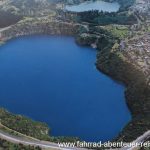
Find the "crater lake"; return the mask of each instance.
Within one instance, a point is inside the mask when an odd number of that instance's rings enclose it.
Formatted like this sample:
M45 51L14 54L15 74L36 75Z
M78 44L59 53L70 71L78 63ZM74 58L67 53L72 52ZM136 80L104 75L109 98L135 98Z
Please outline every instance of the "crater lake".
M14 113L25 115L35 120L47 123L52 131L50 135L57 136L69 136L78 137L83 140L90 141L105 141L110 140L116 137L122 129L129 121L131 117L124 98L124 86L115 82L115 81L98 71L95 66L96 58L96 50L89 47L82 47L76 44L74 37L58 36L47 36L38 35L34 36L29 36L17 38L9 41L0 47L0 106L5 108Z

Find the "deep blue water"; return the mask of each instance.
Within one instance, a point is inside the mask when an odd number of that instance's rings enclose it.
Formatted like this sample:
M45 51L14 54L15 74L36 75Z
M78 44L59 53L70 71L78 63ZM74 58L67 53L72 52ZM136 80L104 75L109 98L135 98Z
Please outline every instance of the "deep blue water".
M98 141L100 140L105 141L113 138L117 135L130 119L130 113L125 103L124 94L124 87L98 71L95 67L96 55L96 50L85 47L81 47L75 44L74 38L62 36L63 37L53 36L29 36L27 37L23 37L11 40L0 48L0 105L15 113L23 114L36 120L45 122L52 128L52 135L57 136L77 136L86 141Z

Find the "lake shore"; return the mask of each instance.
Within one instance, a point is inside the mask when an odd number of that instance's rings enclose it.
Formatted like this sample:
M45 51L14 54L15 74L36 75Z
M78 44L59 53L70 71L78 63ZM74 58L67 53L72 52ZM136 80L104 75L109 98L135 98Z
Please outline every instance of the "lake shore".
M14 25L9 28L8 28L2 32L1 32L3 41L6 41L16 37L21 36L37 34L41 34L60 35L76 35L77 31L77 30L80 26L81 25L67 24L69 23L59 22L59 25L58 22L36 21L38 22L32 21L25 21L25 22ZM127 70L128 69L130 64L126 64L125 62L123 66L123 64L121 58L118 62L118 60L115 54L114 55L114 59L113 57L108 59L109 55L111 55L111 54L108 50L108 52L105 57L106 57L105 60L106 62L109 61L111 65L111 66L103 64L101 59L103 56L103 50L101 50L101 54L98 53L97 68L100 69L100 70L118 80L123 81L127 86L127 82L129 84L131 83L129 81L133 80L133 74L127 76L132 78L130 80L126 79L125 78L122 74L126 75L126 72L125 73L124 70L127 71ZM127 99L127 103L131 111L133 116L133 120L126 126L122 132L122 133L126 133L131 132L135 130L136 131L135 127L133 125L131 131L131 125L133 122L135 117L137 117L137 114L133 112L135 111L133 110L137 111L137 107L135 110L134 105L134 103L131 103L131 101L128 96ZM142 126L142 132L139 132L135 138L135 135L131 138L128 137L124 139L127 139L132 140L140 135L144 132L145 132L147 128L146 126L145 131ZM120 64L118 67L124 68L124 66L128 66L124 69L120 71L119 69L115 68L111 72L111 68L116 67L116 62L117 60L119 65ZM131 93L131 90L136 90L137 87L136 87L133 89L127 90L130 91ZM86 40L84 46L85 45L90 45L86 43L87 42ZM113 72L114 70L119 70L117 72L115 71L115 73ZM129 95L129 92L125 94L127 95L125 96ZM130 129L128 132L128 127L130 127ZM134 67L131 69L134 70ZM126 134L129 135L133 135L131 134ZM143 111L142 109L140 112ZM86 27L84 26L83 26L84 28ZM141 78L144 79L144 78L145 77ZM108 69L107 71L105 70ZM120 72L121 74L118 73Z
M109 49L101 49L101 52L98 52L97 58L97 62L96 64L98 69L108 75L117 80L122 82L126 85L127 89L125 92L126 98L127 103L131 111L132 115L132 120L123 130L118 139L118 140L131 141L133 140L148 130L149 130L150 122L149 117L150 119L149 112L149 97L150 90L148 85L147 84L146 77L141 70L137 69L133 64L127 61L126 62L126 57L121 55L121 57L117 50L116 51L112 51L112 47ZM51 26L48 28L46 22L42 23L40 21L36 23L35 25L33 20L33 25L27 22L27 24L23 25L18 24L17 26L15 25L11 28L1 32L1 40L7 41L8 40L15 37L27 35L38 34L49 34L56 35L54 34L63 35L76 35L78 28L82 26L83 28L87 30L86 26L79 25L75 26L72 24L57 23L51 23L53 22L47 23ZM83 45L90 45L93 43L87 43L87 41L85 41ZM37 25L37 23L40 27L39 29Z

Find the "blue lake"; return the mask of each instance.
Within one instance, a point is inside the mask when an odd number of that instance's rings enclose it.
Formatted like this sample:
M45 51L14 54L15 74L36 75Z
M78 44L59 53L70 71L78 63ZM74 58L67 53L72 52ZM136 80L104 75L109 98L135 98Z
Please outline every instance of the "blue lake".
M14 113L22 114L36 120L46 122L51 127L53 136L76 136L87 141L104 141L112 139L118 135L118 134L131 118L130 113L126 105L124 97L124 87L98 71L95 66L96 56L96 50L86 47L81 47L76 44L74 38L62 36L28 36L11 40L0 48L0 106L5 108Z
M81 12L93 10L97 10L107 12L116 12L118 11L120 7L119 3L115 2L109 3L111 2L106 2L99 0L93 1L95 0L90 0L92 1L87 1L79 4L77 5L67 5L65 8L66 10L76 12Z

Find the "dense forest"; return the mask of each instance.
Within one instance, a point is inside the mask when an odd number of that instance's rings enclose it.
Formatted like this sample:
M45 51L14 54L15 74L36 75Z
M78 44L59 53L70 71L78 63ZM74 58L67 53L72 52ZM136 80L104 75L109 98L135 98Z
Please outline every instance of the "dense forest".
M56 16L60 16L62 17L56 19L61 19L63 21L72 22L76 22L81 23L85 22L89 24L89 23L95 25L107 25L111 24L126 25L130 25L138 23L137 22L137 18L132 14L133 13L129 14L126 12L120 12L120 11L116 13L117 12L106 12L95 10L80 12L72 12L68 11L64 12L64 11L59 10L57 11L58 15Z
M99 12L98 10L91 10L93 11L89 11L77 13L77 17L78 21L92 23L97 25L101 25L116 24L125 25L129 25L133 24L137 22L136 17L135 19L134 15L125 13L119 13L111 12L113 13L105 12L101 12L103 11Z

